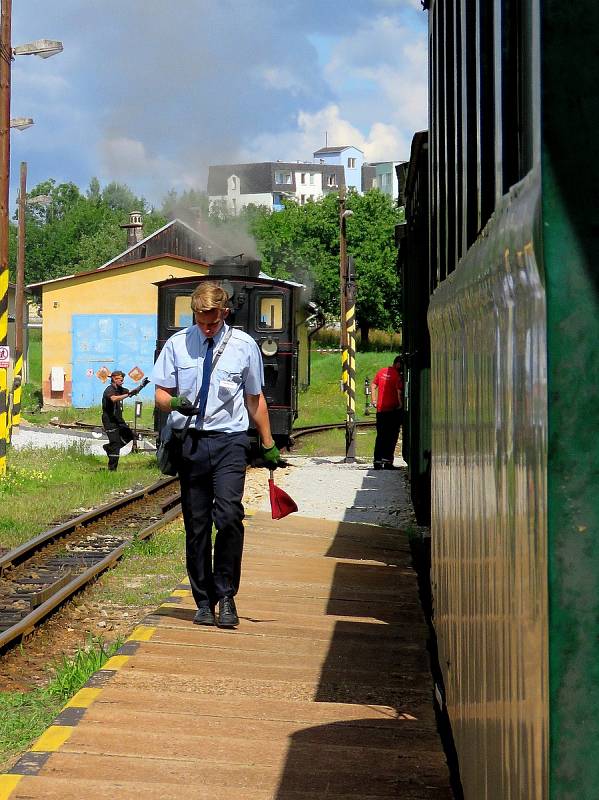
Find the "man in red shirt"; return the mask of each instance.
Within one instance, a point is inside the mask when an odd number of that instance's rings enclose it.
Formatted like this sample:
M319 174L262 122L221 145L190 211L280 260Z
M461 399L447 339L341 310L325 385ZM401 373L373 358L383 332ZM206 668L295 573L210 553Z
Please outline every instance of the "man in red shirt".
M398 469L393 465L394 453L398 440L403 414L403 389L402 362L401 356L397 356L391 366L382 369L377 372L372 382L372 401L376 408L376 426L377 432L374 451L374 469Z

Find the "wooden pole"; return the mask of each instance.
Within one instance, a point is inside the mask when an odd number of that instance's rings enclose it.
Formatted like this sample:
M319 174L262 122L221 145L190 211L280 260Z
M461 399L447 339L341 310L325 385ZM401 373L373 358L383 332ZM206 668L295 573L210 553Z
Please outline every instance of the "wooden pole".
M1 0L0 45L0 348L7 346L8 332L9 245L9 211L10 151L10 90L12 49L11 42L11 22L12 0ZM0 367L0 479L6 475L7 428L7 369Z

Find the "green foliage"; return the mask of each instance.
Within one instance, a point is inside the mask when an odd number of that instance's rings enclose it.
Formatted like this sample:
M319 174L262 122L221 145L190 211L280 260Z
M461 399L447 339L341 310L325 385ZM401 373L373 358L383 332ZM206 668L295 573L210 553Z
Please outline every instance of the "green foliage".
M26 270L25 279L27 283L37 282L97 268L122 252L126 248L127 234L120 226L132 210L144 213L144 234L149 235L166 222L164 216L148 208L147 200L138 197L125 185L113 182L102 188L97 178L92 178L89 188L84 195L74 183L57 184L53 178L43 181L28 192L29 198L44 197L44 202L29 202L26 214ZM9 246L11 271L13 280L16 261L16 225L11 225Z
M45 731L62 707L119 648L123 641L108 644L99 638L91 638L83 649L78 650L72 659L64 658L54 666L55 675L46 688L36 688L31 691L5 692L0 693L0 769L5 770L7 760L24 750Z
M369 336L367 341L363 341L358 330L356 337L356 348L358 352L387 352L391 351L395 354L399 353L401 349L401 333L382 331L375 329L369 331ZM336 328L324 327L316 333L312 340L312 344L313 348L333 349L338 349L340 345L340 333L338 325Z
M105 456L87 454L82 447L77 444L62 448L24 448L18 451L9 448L7 455L7 475L0 484L0 546L10 549L32 538L59 520L69 516L73 509L81 507L87 508L109 500L111 493L129 487L134 484L149 485L160 477L155 458L149 453L133 453L121 458L117 472L110 472L106 469L107 461Z
M257 241L265 271L277 278L291 278L307 285L313 293L313 297L325 311L339 316L339 200L337 194L329 194L320 200L300 205L291 200L283 200L284 210L277 212L244 212L242 216ZM357 287L356 310L357 323L366 338L371 326L386 330L397 329L400 321L399 294L399 281L396 268L396 251L394 243L394 228L402 216L388 196L376 189L361 195L353 191L347 195L346 208L354 212L346 221L347 251L354 259Z
M100 637L90 637L85 647L78 650L71 659L64 656L53 665L54 677L44 692L46 696L55 698L62 703L66 702L78 691L82 688L92 674L98 671L123 643L119 641L109 644L105 643Z
M344 422L346 410L346 396L341 390L341 353L319 353L312 351L310 387L299 395L299 411L296 427L308 425ZM364 413L365 409L364 380L368 378L370 382L379 369L388 366L396 353L367 352L358 354L356 361L356 419L369 419Z

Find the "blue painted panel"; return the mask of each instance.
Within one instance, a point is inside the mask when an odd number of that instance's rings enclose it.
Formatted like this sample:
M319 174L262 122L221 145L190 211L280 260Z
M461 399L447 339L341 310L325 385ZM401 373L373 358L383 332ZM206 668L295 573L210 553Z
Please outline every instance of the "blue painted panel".
M134 367L138 367L147 376L152 369L156 335L156 315L88 315L82 314L72 316L72 347L73 381L72 400L73 406L83 408L100 404L103 392L108 384L100 380L96 374L101 367L106 367L111 371L119 368L126 374ZM148 387L141 393L140 398L147 401L152 399L153 391L152 387ZM135 382L126 377L125 386L133 386Z

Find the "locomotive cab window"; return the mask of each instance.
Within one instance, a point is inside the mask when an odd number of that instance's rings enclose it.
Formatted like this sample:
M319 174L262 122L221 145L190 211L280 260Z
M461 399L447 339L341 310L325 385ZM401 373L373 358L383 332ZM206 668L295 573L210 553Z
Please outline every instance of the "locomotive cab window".
M270 331L283 329L283 298L280 296L261 296L258 300L258 312L257 329Z
M171 297L169 312L169 328L180 328L187 327L193 324L193 316L191 308L191 294L180 294Z

